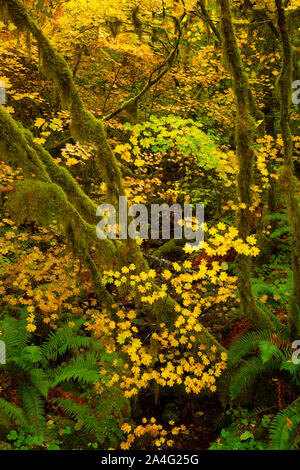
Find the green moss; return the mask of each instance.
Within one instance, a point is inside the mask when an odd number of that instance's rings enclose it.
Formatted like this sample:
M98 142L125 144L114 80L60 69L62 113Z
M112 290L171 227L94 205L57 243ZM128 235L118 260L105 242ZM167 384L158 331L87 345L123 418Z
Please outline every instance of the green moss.
M0 158L14 168L21 167L27 176L36 177L44 181L51 181L43 164L34 150L27 143L23 131L16 123L3 106L0 106L0 133L1 137L0 146Z
M258 117L254 100L249 85L248 78L243 69L239 48L236 40L231 13L230 4L228 0L219 0L221 15L221 34L223 51L230 68L233 80L233 87L236 99L237 108L236 123L236 133L235 137L236 145L236 151L239 164L238 185L240 202L246 204L246 209L240 209L238 217L238 227L240 236L244 241L250 233L250 213L249 208L252 202L251 193L251 187L253 175L254 154L253 145L253 140L255 135L256 129L254 118ZM244 255L239 255L236 259L236 268L238 276L238 286L240 298L240 303L242 311L256 328L272 327L273 325L271 320L266 313L257 306L252 292L251 279L251 258Z
M95 292L102 301L106 301L110 303L111 299L101 282L101 278L95 264L90 255L90 251L95 247L98 261L104 265L109 266L112 260L114 252L107 245L106 240L103 241L96 238L95 227L86 223L75 208L68 200L62 189L57 185L53 183L46 183L35 180L26 179L17 184L14 192L10 194L6 206L14 220L19 224L33 221L39 224L48 226L55 219L61 228L65 236L66 243L75 256L83 260L88 268L91 272L94 284Z
M10 450L14 450L13 449L12 445L6 442L2 441L0 441L0 451Z
M25 137L28 143L37 153L48 173L51 180L62 188L70 201L86 221L91 224L96 224L97 221L96 214L97 205L84 193L76 181L68 171L64 168L55 163L51 155L45 150L43 146L34 142L32 134L28 130L24 130Z
M183 254L183 247L187 241L183 240L178 240L172 239L174 240L170 240L162 245L162 246L155 251L153 253L154 256L161 257L165 257L173 259L173 257L175 257L179 254Z
M278 24L280 31L283 55L281 72L278 81L278 87L280 102L280 123L281 131L284 147L284 165L281 172L281 187L283 196L287 205L290 223L292 231L292 242L291 246L292 252L293 290L288 321L291 335L296 338L300 332L300 240L299 236L300 224L300 212L299 199L297 195L297 182L294 176L293 155L293 142L290 127L290 111L292 87L293 67L293 53L282 0L275 0L278 16Z

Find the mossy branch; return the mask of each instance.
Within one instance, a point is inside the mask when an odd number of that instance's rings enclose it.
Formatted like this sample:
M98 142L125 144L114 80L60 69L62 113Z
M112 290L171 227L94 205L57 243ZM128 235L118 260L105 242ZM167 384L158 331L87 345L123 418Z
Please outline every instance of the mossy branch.
M53 81L58 91L63 106L71 111L71 123L70 130L74 139L84 144L87 143L94 145L96 149L96 164L103 175L107 186L107 200L117 207L119 202L119 196L126 195L121 177L121 172L117 161L108 143L104 126L102 121L95 118L90 112L86 110L73 80L72 74L66 61L55 51L46 37L19 0L0 0L0 11L3 15L8 16L15 25L23 30L30 31L38 46L41 62L42 69L48 79ZM136 264L141 263L144 268L147 264L143 259L139 248L137 244L130 241L130 257ZM125 240L124 244L128 244Z
M86 212L91 215L92 206L83 196L70 175L66 175L65 171L56 166L48 153L38 145L34 143L30 133L20 130L15 123L13 129L19 129L22 147L27 150L28 157L24 162L20 161L18 166L27 166L27 159L30 164L28 170L32 167L31 159L35 159L40 181L21 182L9 202L11 209L17 211L23 200L25 193L28 200L34 202L36 196L41 203L41 207L48 210L47 215L40 212L35 205L34 209L28 206L29 213L41 222L48 222L49 212L46 201L51 200L53 208L60 212L62 218L61 222L68 237L76 252L81 254L92 274L95 290L109 301L110 297L108 293L102 289L100 275L96 266L87 248L91 246L91 235L94 241L95 228L87 223L78 211ZM0 0L0 11L2 15L6 15L19 28L30 32L38 45L42 66L47 78L55 83L61 98L63 106L71 111L71 132L74 139L82 143L90 143L96 146L99 165L104 174L108 190L108 201L117 205L119 196L125 194L121 178L120 170L114 155L107 141L103 123L86 110L74 84L71 72L66 62L60 55L56 53L46 37L27 12L20 0ZM135 261L138 269L147 269L147 265L138 246L134 240L129 239L116 252L120 262ZM174 321L174 309L176 302L168 296L167 303L163 300L157 303L156 310L152 312L159 322L162 315L168 325L172 325ZM214 344L223 349L207 330L203 327L198 339L205 344ZM11 140L8 145L4 145L6 159L17 158L18 148L12 146ZM110 259L114 254L109 248L106 253ZM173 52L175 58L180 39L180 33L177 42L177 47ZM0 115L5 116L8 121L7 114L2 108ZM0 129L1 136L5 136L6 128ZM11 156L10 150L15 150L15 155ZM173 60L173 56L169 56L168 63ZM158 78L149 77L151 81ZM62 209L66 205L66 211ZM160 289L155 285L155 289Z
M209 25L211 29L215 35L218 41L221 43L221 37L218 30L214 24L208 13L205 5L204 0L198 0L196 6L197 7L199 7L201 11L201 16Z
M0 105L0 133L1 137L0 144L0 159L6 162L14 168L21 167L27 176L31 177L35 177L40 180L50 182L50 178L45 167L34 150L26 141L24 130L17 125L17 124L6 111L3 106Z
M55 218L59 221L66 236L66 240L75 256L84 261L87 267L91 272L95 292L101 301L108 302L111 298L102 285L100 275L90 255L91 248L95 247L97 260L104 265L112 264L118 260L115 245L109 240L98 240L95 235L95 220L96 206L82 191L68 171L56 165L51 156L41 145L34 143L32 134L21 126L17 124L3 106L0 106L0 159L16 168L22 168L26 179L17 185L14 191L9 193L7 206L14 220L19 224L28 221L35 221L42 225L48 225L55 213Z
M233 87L237 105L236 126L236 149L239 165L238 183L240 202L244 204L246 208L240 208L238 218L238 227L240 236L244 241L250 233L250 213L249 209L252 203L251 190L254 158L253 141L256 130L254 119L255 113L254 102L246 73L244 71L233 25L231 10L229 0L219 0L220 10L220 19L222 43L223 50L231 71L233 82ZM251 281L251 259L245 255L238 255L236 259L236 267L238 275L238 286L242 311L256 328L272 328L273 325L271 320L265 312L257 306L253 295Z
M130 108L137 107L140 100L154 85L160 81L163 77L171 68L178 53L178 50L182 34L182 30L179 23L178 30L178 36L174 47L165 60L160 64L152 70L148 78L147 82L137 95L126 101L118 108L114 111L108 115L104 117L104 120L109 120L116 116L120 113L125 110L129 110Z
M112 151L107 141L104 127L102 122L94 117L90 112L86 110L80 97L73 80L72 74L67 63L53 48L47 38L28 13L25 8L19 0L0 0L0 10L2 14L9 17L16 27L30 31L38 46L41 62L41 66L44 73L48 79L53 81L58 91L63 107L71 111L71 133L74 139L82 143L91 143L96 147L97 153L97 162L103 171L107 182L108 198L112 203L116 203L119 195L124 195L124 189L122 184L120 170Z
M95 245L102 243L95 236L95 230L94 226L87 224L68 200L62 189L54 183L44 182L36 180L26 179L16 185L15 189L9 196L6 206L14 220L19 224L33 221L40 225L47 226L55 219L58 223L64 234L67 245L76 257L84 261L91 273L95 292L101 302L108 305L112 304L113 300L101 282L101 277L91 257L90 252ZM101 254L106 253L101 245ZM104 263L108 264L108 259L104 259ZM97 252L100 253L99 246Z

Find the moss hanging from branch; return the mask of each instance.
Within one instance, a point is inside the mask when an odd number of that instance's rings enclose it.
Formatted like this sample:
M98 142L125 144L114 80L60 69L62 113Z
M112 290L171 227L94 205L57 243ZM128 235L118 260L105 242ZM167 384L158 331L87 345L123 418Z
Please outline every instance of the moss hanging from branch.
M45 150L43 146L34 142L34 138L30 131L17 124L3 106L0 106L0 132L1 136L0 147L0 158L14 168L21 167L26 177L35 177L42 181L46 181L55 183L62 187L69 199L84 219L91 224L96 224L96 211L97 207L81 189L76 181L68 171L55 163L51 155Z
M221 33L223 51L227 62L231 71L233 82L233 87L237 105L236 127L235 132L236 150L239 164L238 185L240 202L245 204L246 209L239 209L238 226L240 236L244 241L250 234L250 213L249 209L252 203L251 190L254 158L253 141L256 130L256 126L253 117L256 113L247 75L244 71L234 30L230 5L229 0L219 0L220 9ZM236 267L238 275L238 286L242 311L256 328L269 328L273 326L271 320L267 314L257 306L253 295L251 281L251 260L248 256L242 255L238 255L236 259Z
M74 139L82 143L89 143L94 144L97 150L98 163L101 167L107 180L108 198L112 203L116 203L118 196L124 194L120 171L116 160L107 141L104 127L102 122L98 120L89 112L84 107L82 101L74 84L71 72L66 61L55 51L46 37L27 12L25 8L19 0L0 0L0 11L4 12L16 26L31 32L38 45L42 70L47 78L53 81L59 94L63 107L71 111L71 132Z
M15 25L31 32L32 36L36 40L39 50L42 68L47 78L54 82L59 94L63 106L71 111L71 124L70 128L73 138L82 143L89 143L94 145L96 149L96 164L103 175L107 186L107 198L108 202L114 204L117 208L119 201L119 196L125 195L124 189L121 177L121 172L117 161L108 143L105 130L102 121L95 118L90 112L86 110L75 86L71 72L65 60L55 51L46 37L27 12L25 8L19 0L0 0L0 11L5 11L5 13ZM139 248L137 244L130 241L125 241L124 244L130 246L130 257L132 261L146 269L147 264L142 256Z
M109 301L109 296L103 288L100 275L90 255L90 250L95 247L97 261L105 266L114 265L119 261L114 244L109 240L98 240L95 235L95 227L85 220L90 218L94 224L96 207L82 191L69 173L55 164L51 156L39 145L33 143L33 137L30 132L17 125L6 109L0 105L0 159L14 167L22 169L27 179L17 185L15 191L9 194L7 207L15 221L20 224L29 221L34 221L42 225L48 225L55 213L55 218L59 220L66 236L66 240L75 255L86 263L87 268L91 271L95 292L102 301Z
M17 124L4 107L0 106L0 133L1 137L0 146L0 159L6 162L14 168L22 168L24 175L28 178L35 178L41 181L57 184L63 191L67 198L68 203L72 204L84 221L91 225L95 225L97 221L96 214L97 207L80 188L76 181L68 171L55 163L52 157L41 145L34 142L33 137L30 131ZM113 242L107 239L101 243L107 245L106 250L102 245L100 252L105 251L109 251L109 256L111 260L116 254L116 248Z
M68 227L72 227L75 241L74 250L74 254L78 255L81 250L85 251L91 245L94 229L94 227L90 226L83 220L74 207L70 204L61 188L57 184L42 182L37 180L25 179L16 185L15 189L11 194L6 205L18 225L24 224L32 221L44 226L49 225L53 219L57 220L60 226L65 234L69 231Z
M97 163L105 177L108 189L107 198L113 204L117 204L120 196L125 194L120 171L117 161L107 141L103 123L86 110L74 84L72 75L66 62L60 55L56 53L41 30L35 23L19 0L0 0L0 11L5 13L18 28L30 31L38 46L43 69L48 79L52 80L58 90L63 106L71 111L71 132L74 139L82 143L90 143L94 145L97 151ZM61 169L55 165L49 154L37 144L33 143L31 134L27 131L23 134L24 140L23 145L27 146L34 155L40 154L40 166L45 169L45 182L43 188L44 197L52 197L52 202L58 198L61 204L67 204L68 208L64 227L70 242L75 244L75 251L81 254L92 274L95 290L110 300L109 294L102 287L100 274L88 250L90 229L95 236L95 227L90 226L84 219L82 215L86 211L85 215L91 215L92 208L87 200L83 200L82 195L75 181ZM108 257L117 255L119 264L131 262L135 262L138 270L147 269L147 265L138 246L134 240L128 239L115 253L108 249L107 253ZM175 301L169 297L166 301L162 300L150 314L159 322L162 316L165 320L167 325L173 325ZM207 345L214 344L222 350L223 349L216 340L203 326L198 341ZM18 186L18 192L12 196L9 203L12 210L22 203L17 194L24 194L25 186ZM30 213L41 221L47 222L47 216L42 214L36 209ZM82 242L78 242L78 227L87 230ZM32 200L32 190L36 194L35 188L30 187L26 193L28 198ZM177 48L167 60L169 65L176 54ZM150 79L155 83L164 69L154 79L151 75ZM23 167L24 161L18 166ZM43 191L38 191L41 197ZM74 225L74 220L80 224ZM75 195L70 194L74 189ZM160 289L155 284L155 289ZM179 35L177 47L180 39ZM1 133L5 133L4 128Z
M300 331L300 212L299 199L297 195L297 182L293 173L294 169L293 164L293 141L290 126L290 111L292 87L293 65L293 53L291 44L282 0L275 0L278 16L278 23L282 44L283 56L281 73L278 80L278 87L280 98L280 124L284 148L284 163L281 175L281 182L282 192L287 204L289 219L292 231L292 259L293 281L293 289L289 317L289 327L291 335L296 338Z
M0 105L0 133L1 137L0 144L0 159L4 161L13 167L21 167L26 175L30 177L35 177L41 180L50 182L50 179L45 167L38 157L35 151L30 147L26 141L24 132L11 117L6 111L3 106Z
M95 292L99 299L106 304L111 305L113 300L101 282L101 277L90 255L90 251L95 244L101 244L103 258L106 263L108 262L100 240L95 239L95 228L85 222L75 208L71 205L62 189L57 185L53 183L42 182L37 180L26 179L17 184L15 189L9 196L6 206L12 217L19 225L28 222L35 222L40 225L47 226L55 218L63 232L68 246L75 256L84 261L91 273ZM97 251L100 252L100 246Z
M53 182L59 185L64 191L70 201L78 211L83 218L90 224L96 224L98 220L96 216L97 205L87 196L67 169L64 168L55 163L51 155L47 152L43 146L33 141L33 137L30 131L24 129L24 135L29 145L35 150L46 169L51 180Z

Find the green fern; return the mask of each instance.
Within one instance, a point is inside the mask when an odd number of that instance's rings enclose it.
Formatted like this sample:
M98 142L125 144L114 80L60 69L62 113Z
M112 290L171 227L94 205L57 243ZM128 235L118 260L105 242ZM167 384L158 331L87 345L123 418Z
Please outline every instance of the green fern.
M113 416L112 409L116 405L110 401L106 406L102 404L100 414L98 411L98 416L87 406L79 404L75 402L60 398L52 400L56 403L69 415L74 419L83 423L83 427L89 432L95 435L99 443L103 443L107 440L110 445L116 445L119 439L123 437L123 434Z
M286 211L282 211L284 212L273 212L275 213L265 215L263 218L264 221L279 221L283 223L288 225L289 223L289 219L287 215Z
M259 341L270 340L272 337L273 332L269 330L261 330L257 331L252 331L245 334L242 338L238 340L231 346L228 357L228 369L240 363L243 358L250 352L255 351L258 347Z
M17 355L21 353L24 349L28 342L30 337L30 333L26 329L26 325L27 323L25 319L18 320L12 317L6 316L1 322L2 339L4 339L6 346L7 353L8 355L12 352Z
M34 434L38 436L43 436L45 431L46 426L46 422L44 414L44 405L43 400L41 395L35 386L33 386L22 384L19 390L19 392L22 402L23 407L26 417L27 423L30 423L30 425L34 430Z
M296 383L298 382L298 372L300 367L290 362L290 358L292 353L290 348L285 345L285 347L280 347L281 341L287 339L287 331L283 329L277 330L276 334L278 346L274 344L274 332L267 330L256 331L247 333L240 339L234 343L229 352L228 363L228 370L232 369L232 374L229 387L229 392L232 399L236 399L243 391L250 388L257 380L259 376L271 377L276 373L284 371L288 372Z
M276 414L276 416L274 417L270 426L270 440L273 450L292 450L299 449L300 441L300 398L299 398L295 401L285 409Z
M4 334L0 337L7 343L7 362L5 366L7 373L11 372L17 385L18 393L21 402L19 408L3 399L0 400L0 407L11 419L16 421L26 430L31 429L34 435L43 436L45 429L45 418L44 403L48 396L49 389L55 387L59 384L72 384L73 386L92 385L101 379L105 382L109 380L109 375L99 374L99 363L106 364L106 370L109 370L109 365L118 358L115 354L107 354L100 343L87 336L80 329L85 320L74 320L74 327L70 328L67 323L54 332L50 333L42 345L29 344L30 336L26 330L27 323L25 319L17 320L6 316L0 323L0 329ZM80 412L81 405L75 404L77 416L83 416L90 430L96 422L91 415L91 410L83 408ZM115 402L109 406L110 414ZM105 430L105 419L102 424ZM110 427L114 426L111 422Z
M0 398L0 408L7 416L13 420L17 421L20 425L26 428L28 425L24 411L22 408L20 408L4 399Z
M67 323L54 332L51 332L43 343L42 348L43 356L46 361L51 360L49 359L56 360L60 356L64 354L69 349L74 349L83 347L86 348L91 344L91 338L86 336L76 336L76 334L85 321L84 319L74 320L74 326L71 330Z
M242 364L234 374L230 384L230 395L232 399L236 399L242 392L243 390L248 389L253 385L258 376L266 373L271 374L280 368L281 360L279 359L274 360L270 361L264 363L259 357L252 357Z
M53 387L63 382L72 380L76 380L80 383L85 384L93 384L101 378L106 377L99 374L99 368L98 364L99 358L95 353L88 353L85 357L82 355L75 358L71 360L68 364L63 366L59 366L54 372L53 380L51 382L51 386Z

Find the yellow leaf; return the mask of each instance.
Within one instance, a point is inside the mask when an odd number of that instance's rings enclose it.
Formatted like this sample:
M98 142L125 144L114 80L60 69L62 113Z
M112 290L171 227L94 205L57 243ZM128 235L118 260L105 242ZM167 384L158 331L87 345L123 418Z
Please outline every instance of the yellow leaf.
M136 159L134 163L136 165L134 166L140 167L144 165L144 161L140 159Z
M37 118L34 124L36 128L37 127L40 128L45 122L45 120L41 118Z
M47 141L43 138L35 138L32 140L36 143L41 145L45 143Z
M70 158L66 161L66 165L68 166L72 166L77 164L78 162L79 161L74 158Z

